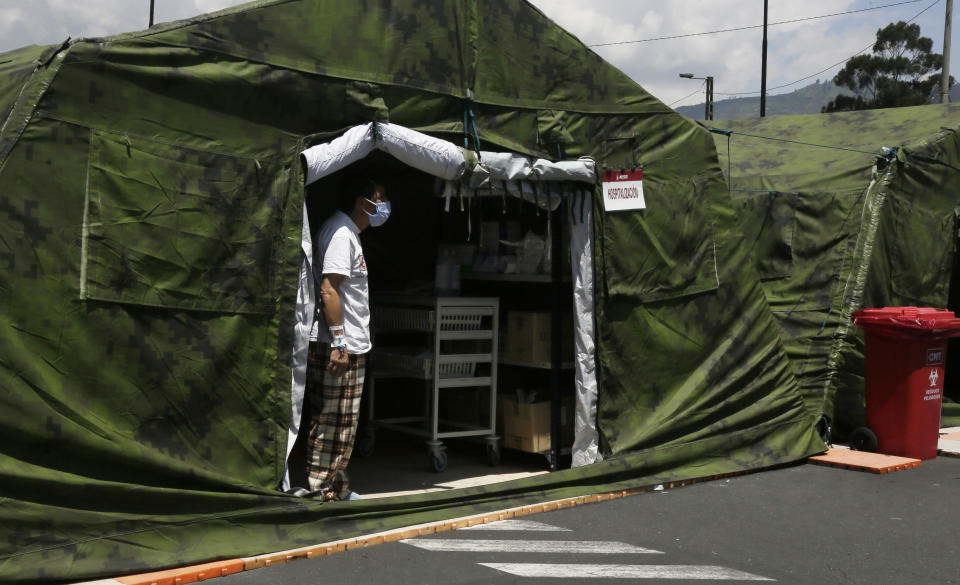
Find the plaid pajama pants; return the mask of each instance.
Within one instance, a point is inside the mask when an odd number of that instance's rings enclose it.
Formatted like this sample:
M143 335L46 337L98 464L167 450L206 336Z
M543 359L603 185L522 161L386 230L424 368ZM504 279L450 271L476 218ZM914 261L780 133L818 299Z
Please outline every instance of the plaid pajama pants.
M306 391L310 415L310 423L308 439L307 473L310 491L320 491L325 501L345 498L350 491L345 471L352 453L359 417L360 405L365 373L366 355L348 355L349 364L343 376L335 377L326 371L331 349L326 342L310 342Z

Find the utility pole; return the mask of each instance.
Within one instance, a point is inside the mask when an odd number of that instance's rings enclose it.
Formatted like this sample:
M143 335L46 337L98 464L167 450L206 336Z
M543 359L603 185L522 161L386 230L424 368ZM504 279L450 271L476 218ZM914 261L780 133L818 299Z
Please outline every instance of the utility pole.
M706 76L706 92L705 115L705 120L713 120L713 111L714 107L713 92L713 76Z
M152 27L154 23L154 10L155 0L150 0L149 24L149 27Z
M705 120L712 120L714 108L713 99L713 86L714 80L713 76L699 77L695 77L693 73L681 73L678 75L682 78L701 80L705 80L705 91L706 95L705 110Z
M952 16L953 0L947 0L946 6L943 53L943 63L941 77L941 82L940 103L949 103L949 97L950 62L951 40Z
M762 63L761 82L760 105L760 117L765 117L766 87L767 63L767 35L768 13L768 0L764 0L763 32L762 49Z

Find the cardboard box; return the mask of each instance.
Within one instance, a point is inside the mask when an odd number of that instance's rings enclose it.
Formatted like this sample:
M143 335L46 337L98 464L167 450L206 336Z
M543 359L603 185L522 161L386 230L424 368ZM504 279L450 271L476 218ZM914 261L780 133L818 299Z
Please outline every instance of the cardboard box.
M532 403L519 403L513 396L503 396L501 402L503 409L503 447L534 453L541 453L551 449L551 425L550 417L551 405L550 400ZM563 400L561 407L561 447L570 447L573 442L573 429L574 407L573 398Z
M547 312L532 312L510 311L507 315L502 355L506 360L516 363L549 368L551 364L552 315ZM573 362L573 333L571 313L562 313L561 318L561 330L559 338L561 345L561 362Z

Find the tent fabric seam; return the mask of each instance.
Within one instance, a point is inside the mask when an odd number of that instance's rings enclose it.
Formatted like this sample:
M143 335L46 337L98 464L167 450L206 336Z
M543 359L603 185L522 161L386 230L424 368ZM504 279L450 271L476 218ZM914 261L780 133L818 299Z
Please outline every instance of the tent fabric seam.
M59 122L85 128L93 132L115 135L161 145L168 147L222 156L257 163L265 162L273 165L282 166L286 165L291 161L290 157L267 158L241 155L233 151L185 146L181 143L164 140L141 134L118 130L72 119L63 116L55 115L43 110L37 110L36 117ZM304 136L290 135L298 141L304 138ZM290 152L296 149L296 141L289 148ZM277 150L278 154L284 150Z
M852 266L841 299L841 315L845 318L834 335L834 341L827 362L826 378L823 384L823 398L827 399L834 384L838 370L840 357L853 327L849 315L860 306L875 242L876 232L879 226L881 212L886 200L886 184L893 173L894 164L890 164L884 171L884 175L878 179L875 175L867 189L861 217L870 216L865 229L863 219L851 260L858 263L856 267ZM875 193L873 206L871 200L871 191ZM863 236L863 243L861 248L860 241Z
M260 0L256 2L247 2L243 4L226 8L216 12L155 25L144 30L100 37L86 37L78 39L74 42L89 42L101 44L109 44L118 43L131 39L146 39L151 36L175 31L195 25L209 22L232 16L239 13L258 11L289 3L296 2L300 0Z
M164 24L159 29L151 28L133 33L109 36L78 39L74 42L90 42L104 44L117 44L133 39L149 41L159 45L178 46L195 50L221 54L247 61L271 65L315 75L360 81L367 81L392 86L406 87L423 90L434 91L425 86L420 86L360 78L340 77L310 71L280 63L254 59L247 55L238 55L225 51L220 51L206 47L202 48L166 40L162 41L150 37L213 21L239 13L257 11L293 2L297 0L266 0L253 5L246 4L226 9L212 14ZM455 93L451 87L449 93L435 92L482 104L516 108L520 104L527 104L519 106L531 109L548 109L564 102L522 100L508 103L489 100L477 100L475 91L471 88L467 88L472 95ZM658 101L662 108L638 111L634 106L620 105L611 110L603 110L591 108L580 110L568 110L583 113L598 113L621 114L629 113L664 114L677 114L672 109ZM568 34L571 38L576 40L581 49L587 50L599 58L598 54L573 36ZM474 56L472 78L478 73L476 65L478 61ZM554 20L548 19L555 25Z
M203 53L207 53L230 57L239 61L259 64L276 68L320 77L376 84L385 86L400 87L450 96L464 100L466 96L455 92L454 88L432 84L426 84L422 85L396 82L385 77L371 76L367 77L353 76L349 74L357 75L353 70L332 68L322 72L294 66L290 64L257 59L249 55L241 55L225 50L220 50L209 47L200 47L193 45L171 41L144 38L140 40L148 41L159 46L179 47Z
M84 195L84 206L82 215L81 236L80 272L79 293L80 300L86 300L86 290L89 255L89 243L88 241L90 233L89 217L90 199L90 181L94 151L91 143L88 147Z
M63 51L69 47L70 43L69 38L59 45L50 45L50 55L41 54L39 58L34 61L35 66L30 75L24 82L9 111L8 115L0 127L0 138L2 138L7 126L12 118L17 105L30 83L39 72L44 69Z
M167 40L161 41L144 37L133 37L137 39L151 42L159 46L171 46L230 57L242 61L266 65L310 75L334 79L372 83L384 86L418 90L463 100L468 98L466 94L462 94L454 88L432 84L422 84L402 83L395 80L373 76L363 77L348 69L330 69L324 72L313 71L288 64L256 59L248 55L240 55L233 52L206 47L201 47ZM569 103L560 101L549 101L521 99L514 102L501 101L490 98L479 98L475 93L469 99L472 104L530 110L555 109L573 113L600 115L621 115L625 114L644 115L677 115L664 105L664 109L652 109L647 106L641 109L631 105L609 105L592 108L584 108L568 109ZM98 42L92 39L82 39L75 42Z
M11 108L2 128L0 128L0 143L1 145L8 125L22 102L23 94L33 81L42 86L30 108L30 115L26 116L16 135L7 148L0 152L0 171L4 167L10 154L15 146L19 143L21 137L38 111L38 105L46 94L56 77L70 48L69 46L56 53L48 60L48 64L44 67L37 67L21 88L21 92ZM36 78L43 76L44 71L50 71L49 78L45 80Z

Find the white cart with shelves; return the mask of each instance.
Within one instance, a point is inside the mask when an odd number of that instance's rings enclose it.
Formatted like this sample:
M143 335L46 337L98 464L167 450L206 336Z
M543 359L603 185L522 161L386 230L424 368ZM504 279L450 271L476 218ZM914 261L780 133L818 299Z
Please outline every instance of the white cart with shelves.
M495 297L417 297L396 295L375 297L371 311L373 330L377 337L368 365L369 384L367 388L369 423L359 440L358 449L361 455L373 453L376 428L386 428L427 438L429 462L436 472L447 468L447 454L442 439L484 436L487 460L492 466L499 463L500 455L496 424L496 406L499 300ZM376 418L375 400L377 381L387 378L413 378L428 381L429 391L422 416L383 418ZM489 424L481 424L471 421L440 419L440 403L444 393L473 387L489 393ZM398 339L397 333L411 333L410 338L418 342L412 345L380 344L380 339Z

